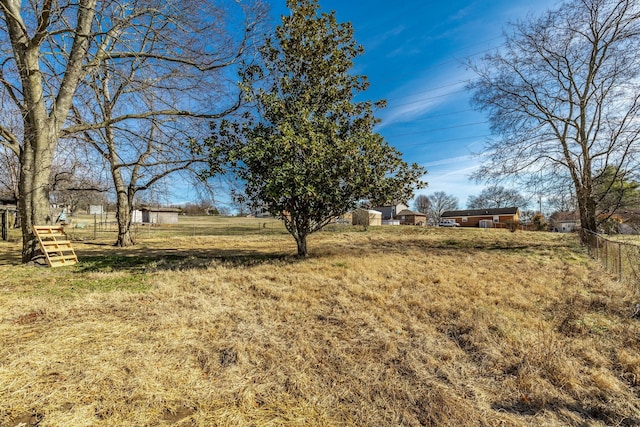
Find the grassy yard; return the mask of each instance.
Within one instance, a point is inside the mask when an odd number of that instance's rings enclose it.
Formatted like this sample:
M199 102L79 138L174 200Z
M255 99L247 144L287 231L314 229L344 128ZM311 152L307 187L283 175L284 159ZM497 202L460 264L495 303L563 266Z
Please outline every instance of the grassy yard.
M587 256L572 234L386 227L367 231L319 232L309 239L311 259L296 260L294 239L283 234L146 238L133 248L116 249L103 242L76 242L79 265L54 269L18 265L18 243L0 243L0 426L194 426L462 426L573 426L640 425L640 320L630 317L639 298L629 286L618 283Z
M255 234L281 234L286 232L282 221L271 218L257 218L210 216L179 216L177 224L150 225L146 224L133 224L132 233L136 241L183 236L238 235ZM117 238L117 225L113 214L102 217L82 214L73 217L71 223L65 229L73 240L115 242ZM19 233L15 230L14 235Z

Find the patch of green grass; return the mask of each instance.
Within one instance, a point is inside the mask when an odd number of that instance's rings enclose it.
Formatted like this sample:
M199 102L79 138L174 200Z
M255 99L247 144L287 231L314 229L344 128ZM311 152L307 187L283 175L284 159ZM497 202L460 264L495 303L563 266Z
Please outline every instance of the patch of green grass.
M116 291L139 292L145 292L152 287L148 284L143 274L127 274L122 276L114 276L106 275L103 277L82 277L71 281L68 285L62 286L58 289L63 293L69 293L69 295L74 295L80 291L93 292L107 292Z
M75 297L90 292L109 292L114 291L143 292L151 288L147 282L144 272L144 268L140 267L147 260L125 259L128 257L112 257L99 257L86 263L82 262L72 266L56 268L50 268L29 266L7 267L0 268L0 273L3 277L0 281L0 290L9 294L28 296L33 295L48 295L64 297ZM130 268L121 268L127 264ZM112 268L117 264L120 268ZM107 260L98 260L101 258L107 258ZM117 261L108 259L117 258Z

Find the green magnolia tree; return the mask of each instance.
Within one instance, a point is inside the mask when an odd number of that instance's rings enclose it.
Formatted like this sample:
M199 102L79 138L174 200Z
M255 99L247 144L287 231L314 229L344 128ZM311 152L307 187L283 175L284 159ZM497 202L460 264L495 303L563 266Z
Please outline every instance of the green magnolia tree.
M352 25L337 23L334 14L321 13L316 0L287 0L292 14L282 17L282 23L261 51L263 65L247 70L250 77L262 77L261 83L246 87L257 108L257 114L240 124L224 123L213 139L223 145L231 143L231 159L245 185L243 197L254 206L283 219L285 226L295 239L299 257L307 256L307 237L350 209L354 208L359 200L366 199L380 203L411 198L414 186L423 187L420 177L427 172L417 165L408 165L397 151L372 129L378 121L373 113L374 103L354 101L355 95L368 87L366 77L350 74L354 58L364 51L353 38Z

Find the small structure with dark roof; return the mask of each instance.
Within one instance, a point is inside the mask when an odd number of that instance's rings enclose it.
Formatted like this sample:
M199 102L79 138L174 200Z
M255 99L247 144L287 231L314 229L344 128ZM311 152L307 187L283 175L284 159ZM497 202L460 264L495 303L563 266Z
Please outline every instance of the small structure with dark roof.
M509 207L505 208L475 209L464 210L446 211L441 215L441 218L453 219L462 227L478 227L482 228L503 227L511 223L517 223L519 220L520 211L518 207Z
M408 209L404 209L397 213L396 217L400 220L400 225L417 225L422 226L426 225L426 221L427 219L426 214L420 212L414 211Z

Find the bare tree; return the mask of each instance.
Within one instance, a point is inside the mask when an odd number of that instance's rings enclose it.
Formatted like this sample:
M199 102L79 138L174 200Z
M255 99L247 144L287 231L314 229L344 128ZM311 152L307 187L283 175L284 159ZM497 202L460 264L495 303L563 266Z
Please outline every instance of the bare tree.
M517 190L506 188L502 186L496 185L494 186L490 186L484 189L476 196L469 196L467 203L467 208L472 209L496 208L509 207L518 207L523 208L527 207L529 203L527 199L522 196Z
M4 195L13 198L18 199L19 161L18 157L14 152L3 146L0 146L0 170L2 171L0 174L0 195Z
M424 195L418 195L415 200L414 203L415 209L419 212L427 214L429 210L431 203L428 196Z
M428 215L428 222L432 225L437 225L439 222L442 215L445 211L458 209L459 200L454 196L441 191L440 192L436 192L428 196L429 197L430 205Z
M640 110L640 56L637 49L640 44L640 4L634 0L572 0L538 18L516 23L507 35L504 49L497 53L486 55L482 61L472 67L480 77L469 86L474 92L473 101L477 107L488 113L495 138L489 142L484 153L486 161L475 177L485 180L498 180L507 176L522 181L541 178L550 183L568 178L574 188L583 229L597 231L597 200L607 194L596 194L594 182L599 172L611 166L615 172L611 179L618 180L618 174L638 167L640 124L637 117Z
M60 139L119 124L131 119L196 116L201 117L218 117L238 102L223 96L217 99L211 89L230 85L222 70L238 61L245 52L257 21L262 12L260 7L246 6L240 2L218 2L210 0L132 0L127 2L86 0L36 0L25 3L13 0L0 0L0 10L4 25L0 26L0 50L5 56L0 69L1 99L12 103L23 119L21 134L0 123L0 142L11 149L20 158L20 211L23 235L23 262L30 261L38 251L30 225L46 222L49 215L49 180L57 145ZM80 89L91 83L102 69L122 63L129 64L125 69L135 70L136 64L144 64L146 68L139 71L143 76L125 87L127 92L163 93L162 102L142 104L153 109L137 110L135 97L129 97L130 104L122 106L102 121L79 121L86 106ZM68 119L74 111L73 121Z

